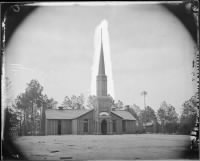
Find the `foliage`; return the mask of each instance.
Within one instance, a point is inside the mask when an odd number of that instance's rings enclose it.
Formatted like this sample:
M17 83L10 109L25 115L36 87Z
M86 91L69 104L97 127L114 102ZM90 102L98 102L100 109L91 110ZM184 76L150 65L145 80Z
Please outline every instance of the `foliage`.
M25 135L26 135L29 133L32 135L36 135L37 132L38 134L40 129L39 129L41 118L42 110L41 112L41 107L43 107L46 109L51 109L56 107L57 103L53 98L48 98L46 94L45 96L42 92L43 92L43 88L37 80L31 80L30 83L28 83L24 93L19 94L15 100L14 106L14 108L21 112L17 114L20 119L21 124L20 131L21 132Z
M155 121L157 122L157 117L156 119L155 111L149 106L148 106L143 110L142 110L139 117L142 122L145 123Z
M71 109L72 107L72 103L71 99L67 96L66 95L62 104L62 106L66 109Z
M199 110L198 107L198 93L195 93L197 94L193 96L188 100L183 103L183 110L181 115L180 120L179 132L183 134L189 134L190 132L194 126L198 116L199 115L198 110Z
M4 87L3 91L4 95L4 101L2 105L3 105L2 116L2 128L5 128L3 129L2 130L4 137L4 139L11 139L9 138L13 133L17 133L17 129L16 131L19 122L18 117L18 113L13 107L13 102L10 96L9 97L9 92L12 87L12 83L8 77L5 77L4 83Z
M44 109L56 109L58 102L56 101L52 98L48 98L47 94L46 96L45 94L42 98L42 102L44 107L46 108Z
M132 108L128 105L126 105L125 108L125 110L131 113L133 117L137 120L139 120L139 118L137 114L133 108Z
M71 109L75 110L84 109L84 100L85 102L84 95L82 94L78 96L74 95L72 95L70 99L68 96L65 97L63 102L62 105L65 109Z
M27 97L29 101L29 102L33 103L33 102L37 104L39 106L41 106L41 102L42 96L43 88L39 83L37 80L31 80L31 82L27 84L27 87L25 91Z
M160 120L164 120L170 122L177 122L178 120L178 114L176 112L175 107L171 106L173 105L168 105L164 100L157 112L158 116Z
M14 111L15 110L9 107L6 107L5 112L5 118L4 133L4 138L7 137L12 136L12 133L15 132L16 132L16 130L12 131L13 128L16 129L18 125L19 121L18 120L18 116L16 112ZM9 136L6 136L7 135Z
M162 130L162 132L170 133L174 133L177 132L178 125L177 120L178 122L178 115L175 109L176 108L169 104L168 104L164 101L163 101L160 107L157 112L158 117L161 122Z
M139 116L141 112L141 110L139 106L135 104L134 104L130 107L133 108L133 109L136 113L138 117Z
M123 110L124 109L124 105L122 101L121 100L117 100L119 101L113 103L113 110Z
M95 105L96 100L95 102L96 98L96 96L94 95L89 95L87 101L87 107L91 108L89 109L94 109Z

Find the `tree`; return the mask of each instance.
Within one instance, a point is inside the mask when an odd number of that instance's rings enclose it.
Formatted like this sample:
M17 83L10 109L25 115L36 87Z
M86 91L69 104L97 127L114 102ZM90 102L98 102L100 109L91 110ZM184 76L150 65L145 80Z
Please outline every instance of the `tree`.
M72 109L72 103L71 99L67 96L66 95L63 102L62 105L65 109Z
M152 126L151 131L153 132L157 132L158 130L158 123L157 118L155 112L150 106L145 106L147 107L143 110L141 112L139 116L140 120L140 124L142 124L144 129L146 129L147 125L149 126L150 125Z
M143 110L141 111L140 116L139 116L141 121L144 123L155 121L157 121L156 114L155 116L155 111L149 106L148 106Z
M79 110L84 108L84 95L82 94L79 96L72 95L71 99L72 103L73 110L74 109L75 109Z
M62 105L65 109L70 109L77 110L84 109L84 96L82 93L80 96L72 95L70 99L68 96L65 97L63 102Z
M85 99L83 94L80 94L80 96L78 96L77 101L77 105L78 109L84 109L84 105Z
M124 105L122 101L120 100L119 100L115 103L114 104L114 110L122 110L124 107Z
M2 111L3 113L3 123L4 131L2 128L2 131L6 133L2 134L5 136L3 137L8 137L6 136L7 134L9 138L10 132L13 133L17 133L18 126L19 120L18 120L20 115L14 107L13 105L13 101L10 95L9 94L12 87L12 83L8 77L5 77L3 84L4 89L3 94L3 106L4 110ZM13 130L14 128L14 132Z
M8 111L5 110L10 106L11 101L8 95L9 91L11 87L11 82L8 77L5 77L2 82L3 91L2 92L2 107L3 105L2 109L3 107L2 114L3 112L2 117L3 115L2 120L2 125L4 126L1 126L2 136L1 134L2 139L3 139L9 135L7 135L8 129L10 127L6 127L6 125L10 125L10 122L8 116L9 118L9 114Z
M89 107L89 109L94 109L95 107L95 101L96 103L95 99L96 101L96 96L94 95L89 95L87 101L87 107Z
M42 98L43 105L45 106L45 109L56 109L58 102L56 101L52 98L48 98L47 94L46 96L45 94Z
M194 126L197 119L198 116L199 118L198 99L198 93L197 93L188 100L183 103L183 110L181 115L180 120L179 132L183 134L189 134L192 129Z
M144 96L144 110L146 107L146 102L145 98L147 94L147 92L145 90L141 92L141 95Z
M140 107L138 105L134 104L130 107L133 108L137 115L138 117L140 115L141 111Z
M131 113L133 117L137 120L139 120L139 118L137 114L133 108L129 105L126 105L125 108L125 110Z
M54 109L56 108L58 102L56 101L52 98L48 98L48 96L43 94L43 88L38 81L33 79L28 83L24 93L19 94L16 98L14 103L13 106L16 110L17 115L18 113L18 118L20 118L20 132L24 131L23 132L23 134L26 135L31 133L31 135L35 135L40 133L42 126L41 128L42 117L44 114L44 112L42 113L42 109L44 109L43 111L45 111L45 109Z
M27 87L25 91L27 98L28 96L29 103L29 107L31 110L31 116L30 114L31 120L31 133L32 135L36 133L36 121L35 123L37 111L41 109L39 108L43 105L41 104L43 88L38 81L33 79L33 80L29 81L31 82L27 84Z
M20 96L19 94L15 100L15 104L14 105L15 109L19 110L20 112L20 122L23 122L21 123L22 125L20 130L20 134L22 129L23 129L23 134L26 135L27 135L27 122L28 116L30 112L29 103L28 96L27 98L26 93L21 93Z
M165 101L163 101L160 107L157 112L158 117L161 121L163 132L173 133L177 131L178 123L177 125L178 118L178 114L177 114L175 109L172 105L168 105Z
M8 137L12 137L12 133L15 132L17 132L17 129L16 131L18 124L18 122L17 115L13 109L9 107L6 107L5 112L6 119L4 127L4 134L5 132L4 136L6 136L3 138ZM11 129L15 129L14 131Z

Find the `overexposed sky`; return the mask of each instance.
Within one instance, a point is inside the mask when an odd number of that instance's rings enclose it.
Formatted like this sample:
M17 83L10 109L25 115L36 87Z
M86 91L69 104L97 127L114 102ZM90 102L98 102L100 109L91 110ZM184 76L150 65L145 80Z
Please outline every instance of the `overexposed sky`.
M181 105L193 95L196 88L192 81L192 62L194 55L194 50L195 44L185 28L178 19L164 8L158 5L130 5L125 6L121 5L115 6L110 5L106 6L62 6L40 7L27 17L14 34L6 50L5 65L5 74L9 77L12 82L12 89L10 93L14 99L20 93L24 91L28 82L32 79L37 79L44 88L44 93L58 101L61 104L65 96L78 95L82 93L86 96L91 93L92 69L94 64L95 46L94 44L95 30L102 20L106 20L108 24L107 28L109 36L110 52L110 58L112 66L113 83L115 100L121 99L126 104L136 104L143 108L143 98L140 93L144 90L148 92L146 104L151 106L154 110L158 109L162 101L164 101L175 106L176 110L180 113Z

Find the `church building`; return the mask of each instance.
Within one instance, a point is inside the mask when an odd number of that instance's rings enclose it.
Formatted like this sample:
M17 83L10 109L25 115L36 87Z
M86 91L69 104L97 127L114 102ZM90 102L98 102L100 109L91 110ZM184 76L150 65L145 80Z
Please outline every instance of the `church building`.
M103 44L101 39L101 44L99 64L98 74L96 78L96 94L95 107L91 110L83 110L49 109L45 110L43 115L44 121L43 123L44 135L55 135L78 134L98 134L96 135L103 134L131 134L136 132L136 119L132 115L132 114L127 111L117 110L119 111L112 111L112 107L113 103L112 97L108 96L107 91L107 77L105 73L104 55L103 48Z

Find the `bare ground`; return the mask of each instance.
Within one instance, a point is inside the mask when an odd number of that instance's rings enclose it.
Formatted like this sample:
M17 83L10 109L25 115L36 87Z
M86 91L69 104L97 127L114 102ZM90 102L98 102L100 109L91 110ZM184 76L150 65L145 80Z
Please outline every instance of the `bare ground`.
M73 135L51 136L25 136L16 138L15 142L28 159L35 160L113 160L146 159L150 160L157 159L192 159L198 157L192 155L188 153L189 136L183 135L171 135L149 134L136 134L132 135Z

